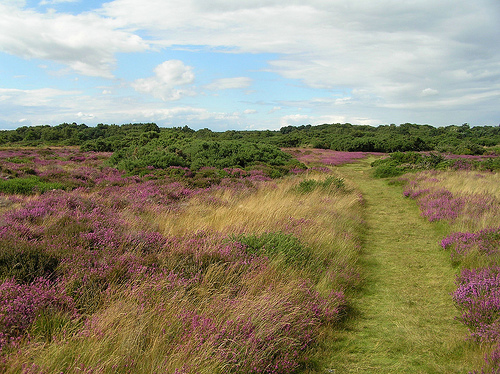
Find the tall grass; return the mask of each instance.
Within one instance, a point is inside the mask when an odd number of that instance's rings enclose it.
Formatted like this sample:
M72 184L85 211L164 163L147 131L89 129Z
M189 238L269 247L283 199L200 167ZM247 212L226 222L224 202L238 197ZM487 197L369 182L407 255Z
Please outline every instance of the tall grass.
M362 197L352 189L348 192L332 184L328 190L316 189L306 194L298 192L300 185L314 177L297 176L269 184L263 186L253 193L244 192L240 194L221 190L210 196L212 200L206 200L204 196L198 196L192 199L181 215L163 215L157 223L160 231L166 235L183 235L193 227L204 230L222 231L234 235L242 233L252 233L259 235L270 232L281 232L293 235L310 248L312 261L319 263L332 263L332 266L343 265L350 267L352 263L356 263L360 245L359 238L363 228L362 213ZM329 179L322 178L320 184Z
M0 267L0 322L1 370L7 373L145 373L158 372L181 373L292 373L304 369L315 370L314 352L325 331L333 329L346 312L350 290L361 282L357 262L363 225L362 199L345 180L341 185L323 174L295 176L275 181L239 178L241 173L227 172L228 176L206 187L190 187L191 182L159 175L127 177L97 163L84 171L69 162L49 179L82 184L82 188L54 191L34 196L4 195L5 204L0 226L0 246L11 249L2 252ZM306 180L314 180L318 188L300 192L297 187ZM18 262L27 259L29 266L17 266Z

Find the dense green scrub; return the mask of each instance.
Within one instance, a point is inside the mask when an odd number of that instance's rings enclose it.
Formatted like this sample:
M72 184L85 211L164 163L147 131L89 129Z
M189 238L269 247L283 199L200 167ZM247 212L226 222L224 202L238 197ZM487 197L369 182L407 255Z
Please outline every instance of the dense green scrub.
M203 168L212 167L219 169L234 167L244 168L257 167L266 167L273 170L270 175L276 177L285 174L287 170L301 165L289 155L283 152L277 147L272 145L246 142L236 140L206 141L167 133L142 145L134 144L126 148L116 151L110 159L110 163L120 169L130 172L139 172L149 167L164 169L173 166L187 167L191 170L196 171Z
M0 131L0 145L14 145L33 146L48 145L81 146L84 151L112 152L128 147L132 144L141 146L166 133L176 133L192 139L208 141L235 141L274 145L280 147L300 147L309 146L340 151L383 152L387 153L399 151L434 151L458 154L479 155L491 151L491 147L500 146L500 127L488 126L471 127L467 124L438 127L406 123L398 125L382 125L377 127L346 124L326 124L315 126L308 125L283 127L278 131L236 131L214 132L206 128L195 131L186 126L174 128L159 128L155 123L114 125L100 124L94 127L73 123L64 123L56 126L47 126L21 127L15 130Z
M500 158L494 155L486 156L461 156L445 155L437 153L395 152L386 157L375 161L370 165L374 168L374 176L380 178L393 177L400 176L406 173L425 170L472 170L491 171L500 170Z

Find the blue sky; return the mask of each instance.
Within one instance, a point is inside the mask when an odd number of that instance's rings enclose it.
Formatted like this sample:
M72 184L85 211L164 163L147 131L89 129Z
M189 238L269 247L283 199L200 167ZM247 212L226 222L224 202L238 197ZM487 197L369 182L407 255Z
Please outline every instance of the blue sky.
M474 2L459 0L378 1L362 0L119 0L0 0L0 129L12 129L21 126L74 122L87 124L110 123L153 122L166 127L187 125L193 129L208 128L217 131L236 129L278 129L282 126L344 122L373 125L408 122L443 126L451 124L496 125L500 124L500 50L497 46L500 33L500 3L496 0L478 0Z

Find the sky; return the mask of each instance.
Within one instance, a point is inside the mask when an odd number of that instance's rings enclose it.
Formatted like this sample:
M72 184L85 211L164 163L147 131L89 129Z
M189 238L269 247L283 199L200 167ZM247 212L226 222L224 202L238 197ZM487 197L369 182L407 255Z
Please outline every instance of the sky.
M35 125L57 125L63 122L93 125L155 122L161 127L209 128L214 131L278 129L290 125L341 123L371 125L413 123L441 126L468 123L472 126L500 124L500 2L496 0L116 0L0 0L0 130Z

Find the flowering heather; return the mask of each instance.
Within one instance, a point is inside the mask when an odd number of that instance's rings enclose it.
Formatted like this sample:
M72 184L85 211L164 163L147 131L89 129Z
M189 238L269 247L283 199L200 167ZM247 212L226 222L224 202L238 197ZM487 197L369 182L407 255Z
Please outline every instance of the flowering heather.
M499 341L500 335L500 268L496 267L491 268L475 269L463 269L457 280L457 288L453 295L454 300L462 313L460 318L462 322L468 326L473 337L481 341Z
M219 313L229 313L236 317L225 320L222 324L214 319L191 311L179 316L183 324L181 342L191 345L193 337L197 340L199 349L207 349L207 345L224 363L228 373L293 373L299 366L299 355L314 341L320 322L333 322L338 319L339 312L338 306L343 303L343 294L333 294L327 299L321 297L305 284L286 293L278 294L273 289L267 290L263 295L249 299L242 298L222 304ZM267 298L273 301L272 309L262 301ZM198 349L191 346L183 349ZM229 307L231 311L223 311Z
M184 167L173 166L166 169L157 169L151 166L146 168L149 173L141 176L126 176L125 172L106 166L106 162L110 157L112 153L82 152L72 148L38 149L0 151L0 181L18 180L25 182L31 180L32 185L38 185L49 183L58 183L58 185L48 185L48 189L59 189L72 190L78 188L87 188L97 189L115 186L127 186L145 183L152 180L156 181L157 185L161 186L181 181L185 187L194 188L207 188L213 185L221 184L225 186L236 185L240 182L250 183L267 181L271 180L264 169L256 167L250 170L245 170L237 168L227 168L220 170L213 168L202 168L196 173ZM151 185L140 186L151 191ZM161 191L156 191L158 197ZM170 191L173 186L167 187Z
M498 212L500 207L499 202L494 197L483 194L470 194L462 195L454 194L447 189L428 188L420 189L414 184L410 184L408 188L404 190L404 195L417 200L422 216L426 217L430 221L446 220L452 222L459 218L470 221L478 220L482 215Z
M455 259L463 257L473 249L477 249L481 253L485 255L491 255L500 252L500 228L494 229L485 229L475 233L465 232L455 232L447 236L441 241L441 245L444 249L448 249L452 251L452 258Z
M306 164L318 163L331 166L336 166L348 163L351 163L355 161L366 157L369 155L382 155L382 153L368 152L345 152L322 149L303 149L290 148L282 150L294 156L299 161Z
M443 154L444 158L447 159L453 159L472 160L484 160L497 157L499 156L495 155L465 155L447 154Z
M0 151L0 177L6 180L34 178L36 182L59 182L62 188L1 195L0 246L0 370L31 373L72 372L157 372L196 373L208 367L231 373L294 373L308 363L308 357L326 325L334 325L343 315L347 302L344 292L359 277L354 266L337 260L334 248L357 253L359 241L355 233L359 228L358 199L351 196L349 190L339 196L316 190L317 200L291 193L290 188L297 180L271 181L266 169L260 166L250 170L204 168L195 172L181 166L164 169L145 168L145 175L131 176L105 165L110 154L79 152L74 148ZM220 214L226 225L211 229L187 218L192 211L198 216ZM264 247L254 251L235 235L251 237L257 228L269 237ZM266 215L255 219L251 213L244 213L249 224L236 224L235 220L245 208L259 210ZM58 330L51 327L58 318L65 321ZM64 363L50 355L48 351L60 353ZM180 225L184 230L168 230L169 225ZM64 323L72 324L68 331L61 329ZM41 337L45 345L37 345Z
M12 280L5 280L0 283L0 348L19 339L35 320L39 316L43 313L58 313L63 312L75 315L76 311L74 307L72 299L65 295L64 290L60 285L54 285L42 278L41 278L28 285L20 285Z
M110 157L111 153L98 153L94 152L80 153L76 148L56 148L52 149L34 149L12 150L0 150L0 176L4 177L22 177L28 174L37 175L41 173L47 173L49 176L51 168L53 173L56 169L60 174L65 170L72 169L76 167L95 167L101 164L106 159Z
M452 170L457 170L468 171L475 170L479 167L486 161L495 159L498 155L459 155L447 154L443 156L447 160L449 160L448 167Z
M500 229L497 224L500 213L497 177L495 174L464 171L472 169L473 157L456 157L455 169L460 171L449 172L428 171L405 177L406 187L403 195L416 200L423 216L432 221L447 221L452 229L459 229L442 238L441 247L450 251L452 260L464 266L473 265L471 269L463 268L456 280L457 288L453 294L453 298L461 314L459 319L468 327L472 338L479 342L486 342L498 345L500 341L500 270L497 256L500 252ZM500 373L500 345L487 357L481 373Z

